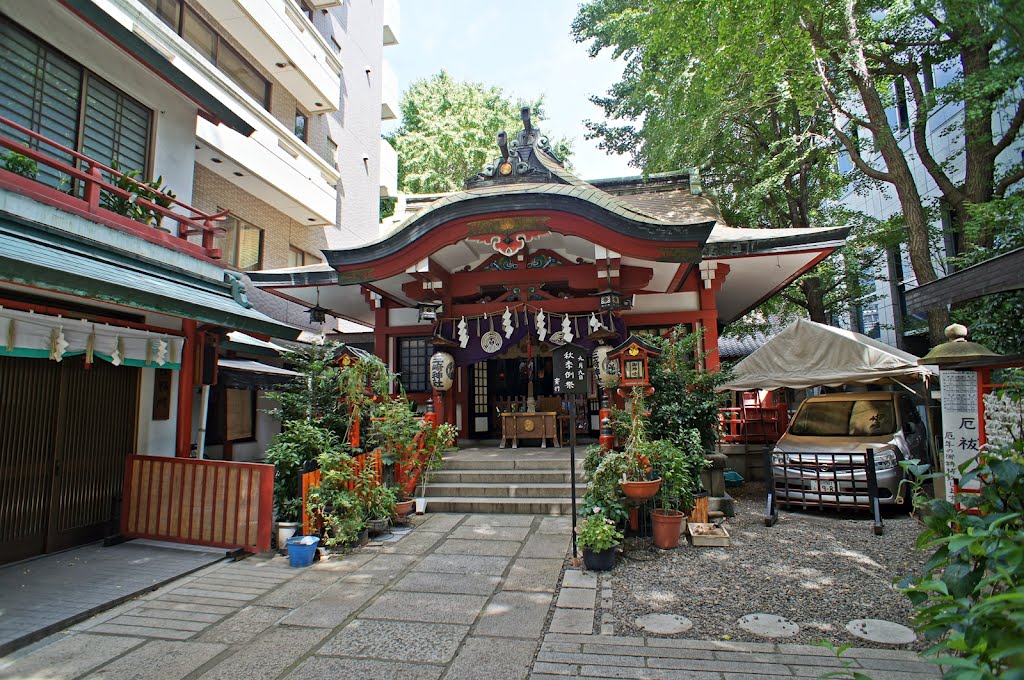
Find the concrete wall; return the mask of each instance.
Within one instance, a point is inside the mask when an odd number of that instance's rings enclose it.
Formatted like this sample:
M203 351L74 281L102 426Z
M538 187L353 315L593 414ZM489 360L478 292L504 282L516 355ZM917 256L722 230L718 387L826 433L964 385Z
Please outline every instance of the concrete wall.
M0 11L26 29L153 110L156 144L151 154L152 177L162 175L166 186L170 187L183 202L189 203L192 197L196 106L158 76L56 2L25 2L21 0L0 0ZM108 164L110 159L96 159Z
M309 143L315 148L326 146L328 137L338 146L337 163L341 176L338 188L338 232L328 232L330 248L350 247L376 238L378 233L380 180L381 88L383 76L382 0L344 0L340 5L315 14L314 25L329 42L332 38L340 47L344 65L338 111L318 116Z

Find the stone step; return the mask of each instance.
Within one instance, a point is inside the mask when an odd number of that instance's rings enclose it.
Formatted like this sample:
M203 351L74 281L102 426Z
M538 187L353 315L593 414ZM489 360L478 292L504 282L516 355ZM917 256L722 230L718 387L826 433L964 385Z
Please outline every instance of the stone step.
M530 470L567 470L569 466L568 457L510 459L506 457L494 460L457 458L445 459L441 469L479 470L506 469L511 469L519 471ZM577 451L577 469L582 469L582 463L585 456L582 452Z
M431 474L431 483L462 483L471 484L495 482L514 484L549 483L563 483L567 484L572 480L569 471L549 470L528 470L528 471L509 469L477 470L455 469L441 469ZM584 483L582 471L577 471L576 478L578 484Z
M507 498L463 497L429 497L427 505L427 512L471 513L510 514L571 515L571 503L568 499L554 498L531 498L527 499Z
M485 483L438 483L432 480L427 489L427 497L472 497L495 498L552 498L569 499L571 495L571 484L567 482L563 483L541 483L521 484L497 482ZM585 492L585 486L577 484L577 497L582 496Z

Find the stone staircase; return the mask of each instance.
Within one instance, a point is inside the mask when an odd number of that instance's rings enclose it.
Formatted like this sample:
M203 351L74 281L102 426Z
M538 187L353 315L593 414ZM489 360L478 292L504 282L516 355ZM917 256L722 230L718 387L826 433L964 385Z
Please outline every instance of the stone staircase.
M501 449L481 448L461 451L445 459L442 468L433 474L427 490L427 512L571 515L571 483L569 454L568 449ZM586 487L582 473L583 451L577 447L577 499L583 496Z

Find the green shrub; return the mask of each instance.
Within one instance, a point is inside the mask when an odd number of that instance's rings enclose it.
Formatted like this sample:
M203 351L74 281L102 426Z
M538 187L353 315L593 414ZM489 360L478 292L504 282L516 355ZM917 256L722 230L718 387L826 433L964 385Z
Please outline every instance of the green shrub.
M39 169L36 161L25 156L14 152L9 152L4 154L0 155L0 160L3 164L4 169L20 176L30 179L34 179L38 173Z
M177 195L163 184L162 176L147 182L139 180L141 173L137 170L129 170L111 178L111 184L129 193L128 197L124 197L109 191L101 191L100 205L105 209L144 224L158 227L163 216L155 210L138 203L139 198L168 209L173 205L173 200ZM121 173L116 161L111 161L111 168Z
M1009 445L983 452L960 467L962 485L977 483L981 492L958 494L959 507L942 499L917 500L925 526L917 541L920 548L934 551L922 575L904 578L899 585L916 607L915 623L918 630L934 644L924 654L947 668L944 678L962 680L1024 679L1024 445L1020 433L1024 423L1018 423ZM916 484L939 475L927 474L925 466L907 466L920 475Z

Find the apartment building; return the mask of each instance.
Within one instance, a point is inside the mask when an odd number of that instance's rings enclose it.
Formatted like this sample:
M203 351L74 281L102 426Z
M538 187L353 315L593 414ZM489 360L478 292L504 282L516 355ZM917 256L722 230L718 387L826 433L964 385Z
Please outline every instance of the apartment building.
M306 308L272 298L274 305L262 306L264 296L249 289L245 271L315 263L322 248L362 242L377 235L378 196L395 188L381 177L380 120L397 110L397 93L387 94L382 48L399 37L394 1L202 0L0 0L0 315L0 563L91 541L109 532L119 510L127 454L186 458L210 434L199 418L218 372L218 344L258 348L270 338L294 338L310 323ZM273 432L262 426L255 390L241 396L234 390L235 406L221 402L221 424L255 452Z

